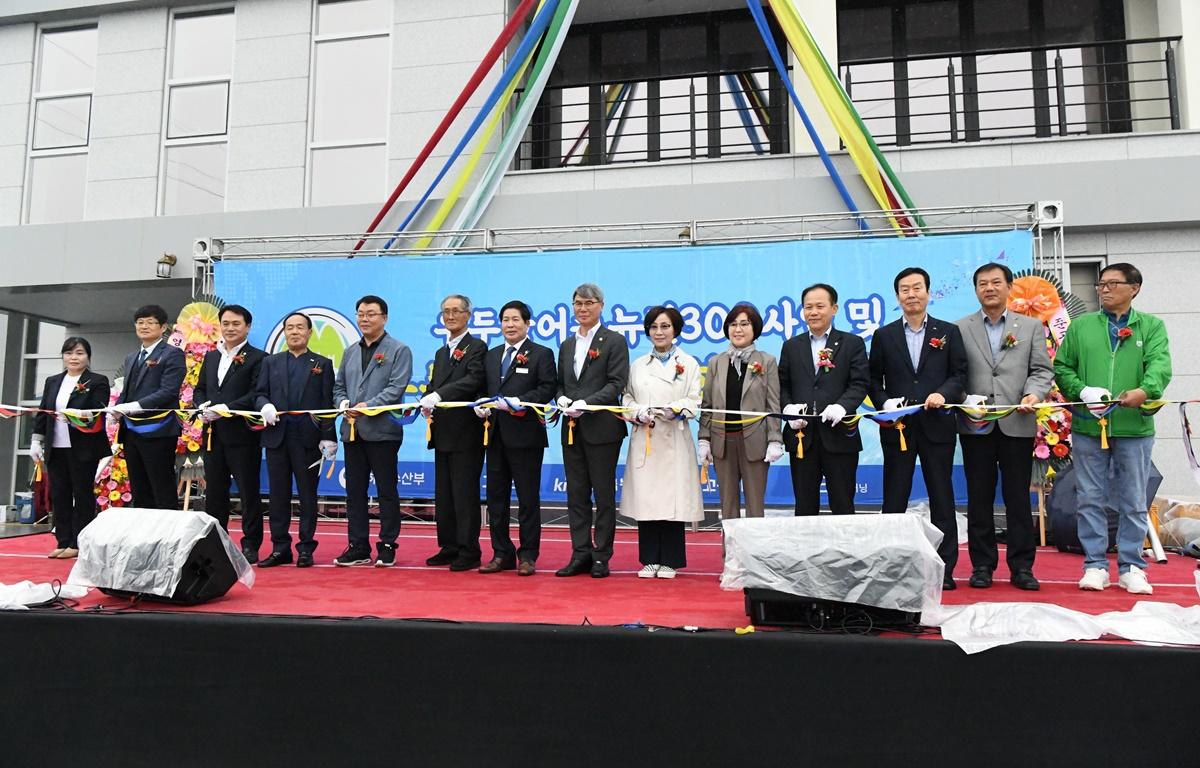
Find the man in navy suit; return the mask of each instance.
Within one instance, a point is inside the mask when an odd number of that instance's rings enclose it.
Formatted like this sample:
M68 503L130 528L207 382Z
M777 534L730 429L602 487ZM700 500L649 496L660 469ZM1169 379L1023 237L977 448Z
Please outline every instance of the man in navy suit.
M857 466L862 444L858 429L848 429L841 419L855 412L864 400L871 379L865 344L859 336L834 329L832 323L838 312L838 293L831 285L819 283L805 289L802 294L803 313L809 331L784 343L779 360L780 400L784 413L797 416L804 414L810 418L796 418L786 422L783 437L789 454L796 515L815 515L819 513L821 480L825 480L829 507L834 514L853 514ZM797 457L799 441L803 446L803 458Z
M299 540L296 546L296 567L311 567L316 546L317 494L321 457L332 463L336 458L337 445L333 419L314 419L307 415L280 415L279 411L324 410L333 408L334 362L307 349L313 333L311 317L295 311L285 318L283 328L287 349L264 358L259 375L255 403L267 427L262 433L262 442L265 448L269 487L268 513L273 551L259 563L260 569L292 563L290 526L292 481L294 477L299 505Z
M544 423L532 409L516 406L517 402L549 403L558 387L553 351L528 339L531 314L530 306L520 301L509 301L500 310L501 329L505 342L488 351L485 362L486 394L502 396L491 409L476 408L476 414L490 423L490 435L487 450L487 505L493 559L479 568L479 573L495 573L516 568L520 576L533 576L540 548L541 517L540 502L541 469L548 440ZM514 547L510 533L510 499L514 483L518 500L519 550Z
M435 518L439 551L425 561L430 566L448 565L453 572L479 568L481 557L479 538L481 523L480 500L480 478L484 456L482 424L468 408L435 409L438 402L475 401L481 397L484 387L484 361L487 344L467 331L472 311L470 298L454 293L443 300L440 312L448 341L437 350L427 390L420 402L425 417L431 418L429 447L435 451Z
M252 322L252 314L245 307L234 304L221 309L219 315L222 338L215 349L205 355L194 391L194 398L204 423L206 506L205 511L227 529L230 512L231 477L237 484L241 501L242 529L241 549L248 562L256 563L263 536L263 520L260 487L261 446L259 434L251 429L242 417L221 417L230 410L253 410L259 372L265 352L247 343L247 338Z
M904 418L896 428L880 427L880 437L884 460L883 513L905 513L908 504L916 461L919 456L933 523L944 535L937 552L945 564L943 589L956 589L952 576L958 552L954 497L951 476L957 428L953 413L942 405L963 402L967 377L967 357L958 325L932 317L927 312L930 282L928 273L919 267L907 267L894 278L894 287L903 317L876 330L870 350L871 398L876 408L885 412L906 405L923 405L924 409ZM899 428L903 426L906 450L901 450Z
M167 320L166 311L159 305L145 305L134 312L135 332L141 344L140 349L127 356L123 364L124 382L121 393L113 409L121 419L117 439L123 445L128 469L134 508L176 509L178 500L175 472L176 444L182 429L172 410L179 408L180 389L187 369L183 351L163 341ZM128 417L149 417L162 416L161 420L131 421Z

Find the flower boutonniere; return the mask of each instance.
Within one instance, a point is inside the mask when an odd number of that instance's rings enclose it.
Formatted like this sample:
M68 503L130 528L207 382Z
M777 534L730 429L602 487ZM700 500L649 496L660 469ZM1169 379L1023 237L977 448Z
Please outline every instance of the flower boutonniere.
M597 359L600 355L599 351L593 348L588 350L587 354L587 358L591 360Z
M1014 334L1010 333L1005 336L1001 346L1004 349L1010 349L1018 345L1018 341Z
M246 358L246 354L243 352L236 355L232 358L232 364L237 365L244 365Z
M465 352L463 348L455 348L451 353L452 359L456 362L461 361L465 355Z
M382 366L386 359L383 353L375 353L374 358L375 364L378 366Z
M85 394L90 391L90 387L82 382L78 382L75 386L74 391L78 394Z
M144 364L147 368L151 368L155 367L159 365L159 359L147 359Z
M939 350L944 348L948 342L948 336L943 336L941 337L935 337L930 339L929 346Z
M1132 337L1133 333L1132 329L1127 326L1118 329L1116 332L1116 337L1119 345L1126 340Z
M761 363L757 361L749 363L748 368L751 375L756 376L763 376L763 367Z
M522 352L518 352L514 358L515 362L519 365L524 365L528 363L528 357Z
M311 368L311 372L313 376L318 376L322 375L323 371L323 367L319 364L318 364Z
M836 367L832 360L833 350L828 348L824 348L818 351L818 358L817 367L833 370Z
M678 380L685 372L685 368L682 363L677 361L675 365L675 374L673 380Z

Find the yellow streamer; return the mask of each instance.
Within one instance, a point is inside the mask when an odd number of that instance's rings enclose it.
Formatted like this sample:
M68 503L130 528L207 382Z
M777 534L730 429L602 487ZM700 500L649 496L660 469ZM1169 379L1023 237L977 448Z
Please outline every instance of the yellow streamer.
M707 485L709 481L708 468L708 464L706 463L701 465L700 474L700 485Z
M900 450L903 452L907 451L907 446L904 432L905 426L903 421L899 421L896 426L899 436Z
M1107 418L1103 417L1099 418L1100 434L1100 442L1102 450L1108 450L1109 446L1106 432Z
M208 424L206 431L206 451L211 452L212 436L213 429L211 424Z
M35 464L34 482L38 482L42 480L43 470L43 462L38 460Z
M354 442L355 438L355 417L351 416L347 416L347 420L349 424L349 438L348 442Z
M648 427L644 427L645 439L645 448L644 455L648 457L651 453L651 435L652 431L650 427L646 426Z
M489 445L489 438L490 416L485 418L483 422L483 446L486 447Z
M568 445L571 446L573 445L573 439L575 423L575 418L568 418Z
M796 456L799 460L804 458L803 444L803 440L804 434L802 429L797 431L797 443Z

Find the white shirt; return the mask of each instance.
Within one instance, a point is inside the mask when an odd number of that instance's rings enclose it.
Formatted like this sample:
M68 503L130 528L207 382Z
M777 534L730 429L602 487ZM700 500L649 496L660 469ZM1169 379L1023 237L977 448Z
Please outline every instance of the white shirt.
M67 448L71 446L67 419L61 413L67 406L68 400L80 379L80 375L72 375L68 374L63 377L55 402L55 409L60 412L55 418L53 430L49 447Z
M576 338L576 345L574 353L574 372L577 379L581 373L582 369L593 340L600 325L598 322L587 332L577 331Z
M245 340L231 350L226 350L224 346L224 340L218 342L217 346L217 350L221 355L221 359L219 363L217 372L218 384L223 384L224 379L233 363L233 359L237 356L240 350L246 345L248 340Z
M469 332L465 330L456 337L448 340L446 344L449 349L453 350L466 335Z
M811 353L813 362L814 372L819 372L818 364L820 359L820 351L827 348L830 330L827 328L825 332L820 336L815 336L810 333L811 347Z

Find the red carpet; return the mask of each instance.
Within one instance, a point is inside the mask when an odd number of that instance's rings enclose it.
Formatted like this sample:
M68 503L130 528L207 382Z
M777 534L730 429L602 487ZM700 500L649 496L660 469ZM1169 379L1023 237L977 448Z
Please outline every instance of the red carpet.
M395 569L336 568L331 561L346 545L344 524L335 521L321 522L315 568L303 570L288 566L256 571L257 582L251 590L237 583L224 598L196 607L175 607L146 602L145 609L229 613L353 617L422 618L483 622L616 625L635 623L729 629L747 624L741 592L721 591L718 580L721 568L720 537L715 531L687 535L688 568L674 580L638 580L636 532L619 528L610 578L598 580L585 576L557 579L552 573L570 558L569 534L565 528L545 528L538 574L524 579L511 572L489 575L426 567L423 561L437 550L432 524L404 522ZM963 544L958 569L958 591L944 593L945 604L1023 601L1048 602L1092 614L1131 608L1138 599L1115 586L1103 592L1081 592L1076 586L1082 559L1047 548L1040 549L1034 571L1043 584L1040 592L1024 592L1009 586L1004 565L996 573L996 585L987 590L968 589L969 561ZM48 534L0 540L0 583L65 580L73 562L46 559L45 554L55 547L53 537ZM1156 589L1152 600L1187 605L1197 604L1193 558L1171 555L1166 565L1151 565L1148 574ZM80 602L80 608L121 606L123 602L95 590ZM485 529L483 545L485 559L491 555ZM236 542L241 535L235 520L232 533Z

